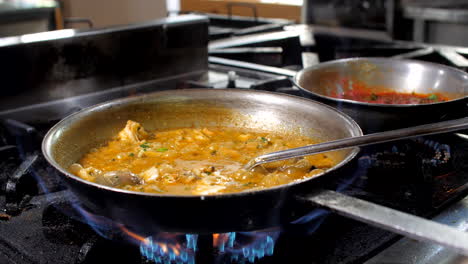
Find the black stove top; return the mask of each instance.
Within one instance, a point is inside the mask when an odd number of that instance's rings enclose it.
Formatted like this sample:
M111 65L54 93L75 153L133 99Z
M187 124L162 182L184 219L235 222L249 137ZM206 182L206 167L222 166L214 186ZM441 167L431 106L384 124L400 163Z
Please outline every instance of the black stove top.
M0 112L1 123L0 128L0 207L0 263L261 263L328 263L362 263L401 238L392 233L320 209L316 209L282 229L277 229L207 235L159 233L151 237L142 237L115 223L105 226L85 212L40 153L40 143L47 130L63 117L88 106L112 99L165 89L196 88L222 89L226 88L255 89L286 93L304 97L298 89L294 88L289 78L300 65L306 55L315 55L317 60L356 56L397 56L421 59L448 64L464 69L466 65L460 57L445 55L457 54L463 57L464 51L457 48L431 47L421 44L369 40L356 35L349 37L325 35L319 29L313 42L305 39L300 33L285 32L265 33L218 40L210 43L212 54L223 58L211 57L206 68L195 69L204 63L196 62L187 67L193 70L150 79L126 75L121 85L109 88L101 87L94 92L62 96L37 104L23 105ZM468 165L464 162L468 155L468 137L462 133L451 134L419 138L363 148L353 164L342 174L336 176L325 183L327 188L416 215L432 217L466 195L468 175ZM260 49L257 55L241 61L245 52L255 52L257 47L271 47L267 49ZM335 48L322 50L324 44ZM87 46L93 40L86 39ZM197 54L204 53L197 48ZM354 43L350 49L348 43Z
M135 239L136 234L117 239L106 234L102 227L95 226L75 209L80 203L71 199L71 195L55 173L43 159L38 150L41 137L54 122L39 124L26 124L5 119L2 128L3 145L0 149L3 171L2 175L3 191L0 197L4 211L0 216L0 258L4 258L6 263L94 263L111 260L116 263L148 263L148 258L158 263L283 263L291 260L298 262L306 258L312 263L360 263L397 239L395 234L321 210L315 210L305 217L299 219L283 230L271 230L246 233L219 234L226 237L225 242L216 244L212 236L183 234L157 234L149 240L145 238ZM432 216L444 208L445 204L464 196L468 174L468 166L463 162L468 154L468 140L456 134L427 137L364 148L357 158L355 163L346 174L327 182L327 188L337 190L347 194L417 215ZM182 255L174 256L173 262L164 262L171 258L171 249L164 253L154 240L161 245L176 245ZM196 250L188 246L190 239L195 240ZM153 241L149 250L142 241Z

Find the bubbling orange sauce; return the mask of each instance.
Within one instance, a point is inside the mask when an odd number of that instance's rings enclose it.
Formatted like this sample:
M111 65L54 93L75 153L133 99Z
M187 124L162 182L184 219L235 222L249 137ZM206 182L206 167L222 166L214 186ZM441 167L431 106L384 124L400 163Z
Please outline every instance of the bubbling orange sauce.
M265 164L257 167L251 171L242 170L243 165L256 156L271 152L313 144L318 142L304 136L279 134L224 127L184 128L160 131L146 132L140 124L129 120L126 126L116 137L100 147L92 150L69 168L71 172L86 180L132 191L167 194L190 195L209 195L214 194L240 192L248 190L267 188L314 176L335 165L337 160L333 153L312 155L307 157Z

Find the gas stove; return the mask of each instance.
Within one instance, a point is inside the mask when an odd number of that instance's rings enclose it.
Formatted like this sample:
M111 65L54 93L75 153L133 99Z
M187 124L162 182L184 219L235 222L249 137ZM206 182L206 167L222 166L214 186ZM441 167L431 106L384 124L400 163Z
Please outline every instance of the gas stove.
M175 234L162 231L150 237L143 237L115 223L106 224L83 211L57 175L40 154L40 143L47 130L64 117L89 106L113 99L162 90L199 88L218 89L255 89L304 96L289 80L297 70L316 63L338 58L362 56L375 56L420 59L453 66L465 70L468 64L466 49L461 48L392 41L385 37L373 35L361 30L328 30L318 27L291 25L276 32L260 32L208 41L208 20L203 16L187 15L149 23L89 32L70 31L66 34L39 35L0 41L0 54L25 54L18 57L6 56L10 69L3 65L5 71L12 73L3 80L7 87L0 101L0 165L2 169L0 199L0 263L286 263L378 263L434 263L459 260L464 258L439 246L413 241L387 231L318 208L283 228L218 234ZM462 132L383 144L363 148L353 164L343 173L325 182L326 188L415 215L431 218L466 231L468 167L464 161L468 155L468 136Z

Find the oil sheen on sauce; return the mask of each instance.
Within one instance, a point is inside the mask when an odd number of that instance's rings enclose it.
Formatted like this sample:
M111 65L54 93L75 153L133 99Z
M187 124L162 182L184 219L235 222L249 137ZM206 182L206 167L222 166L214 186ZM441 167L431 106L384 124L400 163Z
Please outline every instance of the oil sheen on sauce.
M225 127L181 128L168 130L147 132L139 123L129 120L123 130L118 133L115 138L103 145L90 151L68 169L72 172L85 180L132 191L167 194L186 195L206 195L239 192L249 190L267 188L314 176L335 165L337 160L333 153L319 154L301 158L265 164L250 171L244 171L241 167L252 158L259 155L275 151L318 143L317 141L304 136L279 134L260 131Z

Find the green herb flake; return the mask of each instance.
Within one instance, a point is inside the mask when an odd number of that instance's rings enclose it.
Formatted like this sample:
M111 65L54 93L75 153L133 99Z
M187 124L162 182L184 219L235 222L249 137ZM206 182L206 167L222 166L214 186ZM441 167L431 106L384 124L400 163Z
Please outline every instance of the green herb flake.
M264 142L267 142L269 140L267 138L263 137L259 138Z
M372 93L371 92L370 99L370 100L374 101L378 99L378 96L376 94Z
M130 157L134 157L136 155L134 153L130 153L129 155Z
M437 95L433 94L432 94L428 96L429 101L430 100L437 101L438 99Z
M217 154L217 151L216 150L212 150L210 154L213 156Z
M168 150L168 148L159 148L157 149L156 150L156 151L161 152L169 151Z
M243 186L249 186L253 184L252 182L248 182L248 183L243 184Z
M150 146L148 143L144 143L140 145L140 147L146 150L146 149L151 147Z

